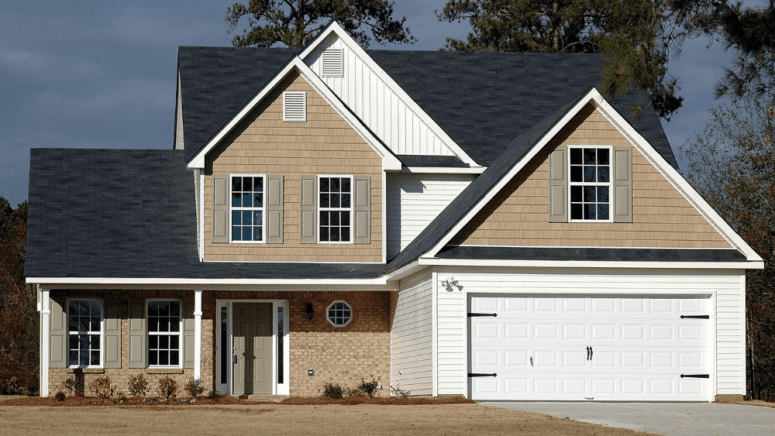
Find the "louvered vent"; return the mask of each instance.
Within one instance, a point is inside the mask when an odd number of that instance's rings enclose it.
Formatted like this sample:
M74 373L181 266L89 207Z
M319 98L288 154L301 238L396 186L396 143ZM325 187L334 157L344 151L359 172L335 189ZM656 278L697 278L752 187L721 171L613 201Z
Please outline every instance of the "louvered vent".
M343 49L331 48L324 51L322 55L322 77L343 77Z
M306 122L306 92L283 92L284 101L283 120L287 122Z

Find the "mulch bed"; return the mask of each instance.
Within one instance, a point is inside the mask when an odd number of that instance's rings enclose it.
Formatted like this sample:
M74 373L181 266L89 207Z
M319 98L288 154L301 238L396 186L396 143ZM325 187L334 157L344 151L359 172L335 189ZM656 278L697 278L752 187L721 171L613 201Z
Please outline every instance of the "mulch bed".
M251 401L232 396L221 396L217 398L201 397L195 400L186 398L173 401L167 401L151 398L127 398L122 402L114 398L107 402L103 402L94 397L66 397L64 401L60 401L52 397L43 398L37 397L19 397L0 402L0 407L9 406L33 406L56 407L65 406L69 407L88 406L135 406L188 406L211 405L256 405L260 404L285 405L330 405L334 404L343 405L373 404L378 405L431 405L454 404L475 404L474 401L460 397L445 397L435 399L431 397L390 397L386 398L350 397L339 399L316 397L309 398L301 397L292 397L285 399L280 403Z

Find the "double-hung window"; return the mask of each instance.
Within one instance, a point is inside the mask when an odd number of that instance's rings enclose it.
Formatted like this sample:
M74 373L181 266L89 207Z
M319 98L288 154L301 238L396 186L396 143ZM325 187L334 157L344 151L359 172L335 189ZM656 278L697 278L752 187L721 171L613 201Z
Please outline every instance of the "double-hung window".
M69 367L100 367L102 363L102 318L103 310L101 300L68 300L68 348L69 352L68 363Z
M350 243L352 239L352 197L353 191L352 176L319 176L318 182L319 190L319 233L319 243Z
M176 300L148 300L148 366L153 367L176 367L181 365L181 302Z
M231 242L265 242L264 210L265 175L231 175Z
M591 147L569 146L569 185L570 221L612 221L611 176L611 147Z

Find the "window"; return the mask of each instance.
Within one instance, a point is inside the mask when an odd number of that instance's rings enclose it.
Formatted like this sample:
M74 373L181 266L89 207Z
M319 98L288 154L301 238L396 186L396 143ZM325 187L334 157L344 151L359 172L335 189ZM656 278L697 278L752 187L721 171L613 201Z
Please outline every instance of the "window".
M231 175L231 242L264 242L264 175Z
M335 301L327 308L327 320L335 327L345 327L352 321L352 307L344 301Z
M70 300L68 304L68 346L69 352L68 363L69 367L98 367L102 365L101 355L102 329L102 302L97 300Z
M611 147L569 147L570 159L569 183L570 187L570 220L575 221L611 221L611 200L610 161Z
M306 92L289 92L283 92L283 121L288 122L306 122Z
M352 207L352 176L319 176L319 242L326 243L350 243L352 239L352 227L351 223Z
M180 357L181 305L180 301L150 300L148 304L148 366L180 366Z

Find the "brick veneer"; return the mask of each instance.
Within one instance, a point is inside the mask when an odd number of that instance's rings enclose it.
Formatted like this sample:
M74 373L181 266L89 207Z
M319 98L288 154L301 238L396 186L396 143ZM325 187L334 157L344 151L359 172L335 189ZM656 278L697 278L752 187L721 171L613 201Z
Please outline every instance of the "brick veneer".
M216 299L284 299L289 301L290 391L291 396L319 396L323 383L331 380L344 386L354 387L364 379L379 378L383 384L381 396L389 396L390 358L390 298L387 292L217 292L203 291L202 339L202 381L206 391L213 389L215 376L215 334L214 324ZM79 378L87 388L94 379L108 375L119 391L126 394L129 376L143 373L149 382L149 393L154 396L160 378L169 376L178 382L179 396L185 396L183 386L193 375L193 369L161 370L128 368L128 301L149 298L179 298L185 301L193 301L194 291L153 291L119 290L107 291L90 290L86 291L52 291L52 297L62 302L66 298L96 298L121 301L122 335L122 369L78 370L63 368L50 368L49 392L52 396L57 393L67 378ZM346 300L353 307L353 320L346 328L335 328L326 320L325 311L329 304L336 300ZM308 320L305 310L307 302L313 303L315 315L312 321ZM307 369L315 369L315 376L307 376Z

